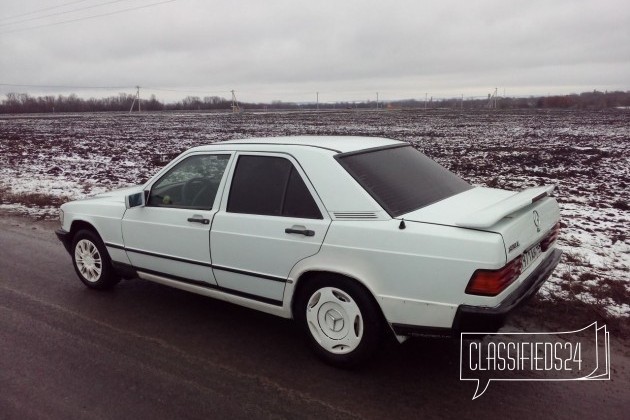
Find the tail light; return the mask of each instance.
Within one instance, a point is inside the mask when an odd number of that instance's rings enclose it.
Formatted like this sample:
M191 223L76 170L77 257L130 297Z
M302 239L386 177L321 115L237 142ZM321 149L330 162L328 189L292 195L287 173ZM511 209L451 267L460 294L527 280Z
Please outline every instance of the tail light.
M522 261L522 257L517 257L501 269L497 270L491 270L479 269L474 272L466 288L465 293L486 296L496 296L516 280L521 273Z
M556 240L559 234L560 228L560 224L558 221L550 231L543 239L540 243L540 245L542 252L546 252L549 248Z

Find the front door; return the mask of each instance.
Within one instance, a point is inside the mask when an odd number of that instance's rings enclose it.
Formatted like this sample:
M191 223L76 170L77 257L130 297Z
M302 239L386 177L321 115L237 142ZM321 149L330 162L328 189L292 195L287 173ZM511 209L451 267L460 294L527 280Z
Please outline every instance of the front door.
M299 164L290 156L281 154L257 154L239 153L231 179L228 197L221 205L221 210L215 215L211 231L211 247L214 274L219 286L258 300L274 304L281 304L287 279L293 266L299 261L318 253L331 221L310 184L306 182Z
M179 280L216 284L211 267L209 236L211 224L218 207L224 182L224 177L231 155L199 153L185 157L151 185L145 206L131 208L127 210L122 221L122 231L126 252L133 266L139 271L160 275L165 275Z

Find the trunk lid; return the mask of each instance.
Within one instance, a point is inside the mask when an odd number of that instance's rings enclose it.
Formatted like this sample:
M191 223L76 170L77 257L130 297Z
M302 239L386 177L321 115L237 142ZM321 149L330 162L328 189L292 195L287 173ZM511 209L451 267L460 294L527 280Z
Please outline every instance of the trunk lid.
M507 262L540 242L559 220L559 207L555 199L548 196L555 186L547 186L527 189L520 192L515 192L497 189L477 187L440 201L429 206L407 213L399 218L409 221L447 225L498 233L503 237Z

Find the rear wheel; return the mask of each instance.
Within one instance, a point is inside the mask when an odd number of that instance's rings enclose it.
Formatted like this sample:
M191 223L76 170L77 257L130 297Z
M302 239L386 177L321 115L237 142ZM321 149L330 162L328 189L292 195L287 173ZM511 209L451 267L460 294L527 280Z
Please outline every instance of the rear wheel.
M80 279L86 286L96 289L108 289L116 285L121 280L114 271L111 265L111 261L103 242L97 234L89 230L84 229L77 232L73 237L72 257L74 269Z
M300 292L296 304L296 319L302 324L312 348L318 356L328 363L341 367L353 367L365 362L375 353L379 346L382 333L382 316L378 307L367 290L360 285L348 279L333 277L323 277L310 280Z

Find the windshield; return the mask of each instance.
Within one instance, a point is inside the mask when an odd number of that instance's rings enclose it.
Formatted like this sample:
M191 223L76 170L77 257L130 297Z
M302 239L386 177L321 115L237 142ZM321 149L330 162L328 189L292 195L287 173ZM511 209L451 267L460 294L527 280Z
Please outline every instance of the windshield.
M426 156L409 145L404 145L337 155L336 157L339 162L355 179L393 218L452 196L472 188L470 184Z

